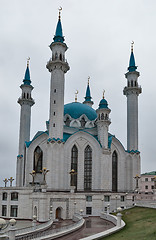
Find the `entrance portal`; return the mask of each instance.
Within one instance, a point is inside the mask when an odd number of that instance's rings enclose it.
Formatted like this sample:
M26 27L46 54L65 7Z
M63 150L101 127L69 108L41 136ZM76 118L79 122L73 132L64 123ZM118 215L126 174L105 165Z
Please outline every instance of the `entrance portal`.
M56 219L59 219L60 221L61 217L61 208L59 206L56 210Z

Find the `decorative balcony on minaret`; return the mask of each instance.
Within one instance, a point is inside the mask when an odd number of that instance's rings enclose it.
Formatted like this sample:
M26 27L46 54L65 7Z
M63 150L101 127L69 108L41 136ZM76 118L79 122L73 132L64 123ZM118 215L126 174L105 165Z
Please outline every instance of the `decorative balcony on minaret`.
M51 43L50 48L52 52L52 57L49 61L46 66L49 71L50 73L51 71L51 76L50 97L50 113L49 120L50 118L49 125L49 137L52 138L56 138L63 139L63 128L64 106L64 74L69 70L69 66L66 60L65 59L65 51L67 50L67 46L64 42L64 39L62 31L61 19L60 14L60 10L59 12L59 16L55 35L53 39L54 41Z
M131 53L130 60L129 64L128 71L125 75L125 76L127 79L127 85L124 89L123 93L126 95L127 99L127 150L130 151L137 151L138 149L138 97L139 95L142 91L141 86L138 85L138 78L140 75L140 74L137 70L136 72L137 67L135 64L135 60L133 52L133 46L134 42L133 41L131 48Z

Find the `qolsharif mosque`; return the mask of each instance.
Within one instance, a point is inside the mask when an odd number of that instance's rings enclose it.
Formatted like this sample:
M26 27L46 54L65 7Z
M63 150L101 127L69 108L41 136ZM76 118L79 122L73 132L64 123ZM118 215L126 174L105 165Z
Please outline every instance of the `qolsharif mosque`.
M52 209L53 219L68 219L72 218L73 214L80 211L83 216L100 216L102 210L106 211L108 206L112 212L118 207L126 208L133 205L134 198L133 194L136 187L136 181L135 176L140 174L140 153L138 149L138 97L142 90L138 83L139 73L135 64L135 60L132 46L128 70L125 76L127 80L123 93L127 99L127 150L122 144L116 136L112 135L109 131L109 127L111 123L110 115L111 111L109 104L104 95L99 101L99 105L97 109L93 109L93 100L89 83L87 85L84 102L78 102L75 96L75 102L64 104L64 94L65 74L70 68L67 60L65 54L68 48L63 35L60 12L54 37L50 45L51 55L46 67L49 72L50 83L50 103L49 118L46 122L46 131L38 131L34 137L30 139L31 107L35 104L32 92L33 88L30 76L29 61L28 61L25 74L24 79L21 85L21 95L18 100L20 107L19 149L17 158L16 181L16 186L4 187L0 187L0 213L3 218L31 219L35 214L38 221L43 222L49 220L50 209Z

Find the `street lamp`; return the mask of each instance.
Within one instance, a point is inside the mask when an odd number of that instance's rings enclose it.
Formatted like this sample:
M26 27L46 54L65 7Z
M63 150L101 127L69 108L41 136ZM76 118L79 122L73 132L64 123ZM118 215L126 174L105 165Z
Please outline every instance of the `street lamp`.
M0 218L0 232L6 225L6 220L2 218Z
M110 204L107 204L107 216L109 214L110 206Z
M118 196L116 195L115 194L116 204L116 213L117 211L117 200Z
M12 187L12 182L14 181L13 177L11 177L8 179L10 182L10 187Z
M5 183L5 187L6 187L8 180L6 177L3 181Z
M83 209L80 209L80 215L83 215Z
M34 185L34 181L36 174L35 169L34 171L33 169L31 173L29 173L32 177L32 185Z
M135 189L137 193L139 187L138 182L140 178L141 177L137 174L134 178L136 181L136 188Z
M102 212L104 212L104 198L101 199L102 205Z
M76 175L77 174L73 168L69 173L71 176L71 186L75 186L74 179L74 175Z
M74 205L74 215L76 212L76 204L77 204L75 200Z
M45 178L46 174L51 170L46 170L48 169L44 167L42 170L39 170L42 172L43 176L43 183L45 186L46 183L46 179Z

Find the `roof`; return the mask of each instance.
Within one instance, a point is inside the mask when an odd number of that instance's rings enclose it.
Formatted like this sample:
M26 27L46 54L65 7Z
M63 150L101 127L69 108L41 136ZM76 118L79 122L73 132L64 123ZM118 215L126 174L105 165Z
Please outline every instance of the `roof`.
M91 121L96 119L97 117L96 111L92 108L89 106L85 104L83 104L79 102L71 102L73 103L65 104L64 107L64 115L68 114L68 116L69 114L72 118L77 119L84 114L88 117L89 121L90 119Z
M108 104L106 100L104 98L100 101L99 105L99 109L106 108L108 108Z
M62 31L62 27L60 18L59 17L58 21L55 34L54 39L53 37L54 42L59 42L63 43L64 41L64 39Z
M135 66L135 60L134 55L132 50L131 53L129 64L129 67L128 68L129 72L132 72L136 70L137 68L137 66Z
M153 172L147 172L140 175L156 175L156 171L151 171Z
M23 81L24 83L24 85L30 85L31 84L30 75L29 67L28 64L25 72L25 76Z

